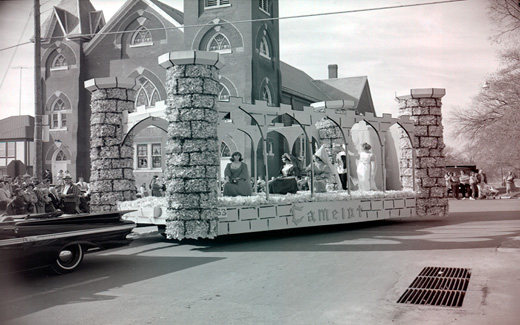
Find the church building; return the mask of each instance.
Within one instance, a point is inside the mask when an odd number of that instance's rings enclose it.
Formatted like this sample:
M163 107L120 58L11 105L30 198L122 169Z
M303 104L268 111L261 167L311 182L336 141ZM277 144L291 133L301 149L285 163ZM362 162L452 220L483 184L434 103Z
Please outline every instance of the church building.
M90 171L89 157L90 141L90 93L84 86L84 82L93 78L114 77L134 78L137 83L135 111L128 116L129 128L149 117L163 118L166 105L166 72L158 63L158 57L169 52L188 50L216 51L224 58L225 64L220 70L220 86L219 101L229 101L230 97L240 97L246 104L264 100L268 106L291 105L294 110L307 110L312 103L333 100L349 100L355 103L354 109L363 114L368 112L375 113L367 77L339 78L337 65L329 65L329 79L316 81L304 72L282 61L280 57L279 14L278 0L185 0L183 12L170 6L168 0L129 0L106 22L101 8L94 8L90 0L62 0L50 13L42 27L42 82L44 110L44 168L52 171L55 176L59 170L68 170L75 181L80 176L88 180ZM164 165L165 131L151 124L134 136L134 169L137 185L148 182L153 175L161 175ZM327 69L326 63L315 62L320 65Z

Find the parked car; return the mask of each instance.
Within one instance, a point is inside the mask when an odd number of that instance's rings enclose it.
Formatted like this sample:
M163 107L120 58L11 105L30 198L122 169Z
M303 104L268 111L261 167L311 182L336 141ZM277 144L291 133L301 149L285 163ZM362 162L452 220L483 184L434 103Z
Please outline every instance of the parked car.
M23 216L12 216L0 223L0 267L8 266L10 270L41 267L49 267L55 274L62 274L74 271L81 263L86 252L107 249L129 245L132 240L126 237L132 230L136 226L134 222L121 219L122 215L131 211L115 211L110 212L70 215L65 215L58 213L39 214Z

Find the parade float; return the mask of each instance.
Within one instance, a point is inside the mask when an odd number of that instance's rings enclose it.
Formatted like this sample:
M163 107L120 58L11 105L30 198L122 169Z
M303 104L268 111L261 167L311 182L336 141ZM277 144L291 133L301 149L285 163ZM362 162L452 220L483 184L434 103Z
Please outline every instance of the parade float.
M168 239L211 238L222 235L370 221L393 218L424 217L445 217L448 211L444 187L444 167L441 115L441 100L445 89L414 89L399 97L399 117L395 118L388 114L378 117L371 113L361 114L353 109L354 103L348 100L327 101L314 104L298 112L288 105L268 106L266 102L245 103L239 98L232 98L227 102L215 102L218 91L218 71L223 63L218 53L195 51L167 53L159 58L159 64L166 69L168 99L163 118L149 117L131 126L127 122L132 110L135 81L123 78L101 78L89 80L84 84L92 93L91 134L91 205L93 210L137 210L123 217L140 225L156 225ZM337 182L330 182L325 193L316 193L314 189L314 171L311 166L307 176L309 187L292 194L271 194L268 190L258 191L257 185L252 196L226 197L222 195L221 143L225 143L231 151L243 152L253 181L268 184L274 175L269 169L269 162L273 157L268 139L272 131L284 142L283 149L299 157L303 166L310 164L317 148L324 147L333 165L338 151L348 151L346 169L349 186L343 191ZM132 138L136 131L152 123L168 132L165 150L165 196L135 199L135 185L132 174ZM370 191L360 191L356 184L356 156L362 143L371 143L376 168L373 174L374 186Z

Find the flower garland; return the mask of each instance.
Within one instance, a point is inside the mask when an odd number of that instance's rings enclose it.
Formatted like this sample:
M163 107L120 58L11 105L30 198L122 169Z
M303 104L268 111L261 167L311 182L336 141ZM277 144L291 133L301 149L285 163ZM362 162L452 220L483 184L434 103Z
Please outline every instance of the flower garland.
M416 196L415 191L404 190L402 191L354 191L348 194L348 191L335 191L324 193L315 193L311 199L310 191L302 191L295 194L270 194L269 200L266 200L265 193L255 193L251 196L233 197L218 197L219 207L248 206L254 206L272 204L286 204L312 202L321 202L351 200L361 200L384 199L412 198ZM165 197L146 197L131 201L118 202L118 206L120 210L135 209L145 207L168 207L167 200Z

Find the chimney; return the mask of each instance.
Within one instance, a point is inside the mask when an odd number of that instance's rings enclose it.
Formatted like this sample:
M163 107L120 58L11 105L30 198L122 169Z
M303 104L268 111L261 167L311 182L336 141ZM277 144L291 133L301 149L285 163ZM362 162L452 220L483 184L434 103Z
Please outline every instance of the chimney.
M338 78L338 65L336 64L332 64L328 65L328 77L329 79L333 79Z

